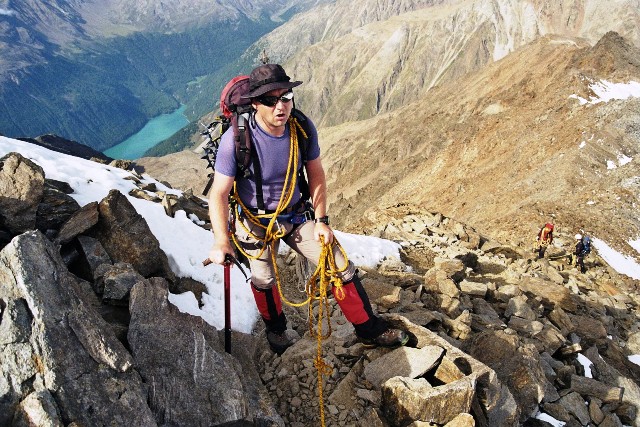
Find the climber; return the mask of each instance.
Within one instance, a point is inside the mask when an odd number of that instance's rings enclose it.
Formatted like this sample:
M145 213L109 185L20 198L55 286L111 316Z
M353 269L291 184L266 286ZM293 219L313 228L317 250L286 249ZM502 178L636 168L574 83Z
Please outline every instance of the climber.
M295 342L287 333L287 320L283 311L273 263L280 240L315 264L319 259L322 249L321 240L332 245L335 239L327 213L327 188L324 170L321 161L316 129L309 119L305 117L308 128L301 137L308 137L309 145L306 156L298 163L300 156L289 155L300 133L299 117L293 114L293 88L303 83L291 80L279 64L263 64L254 69L249 76L249 92L243 97L251 100L251 109L247 129L250 133L255 160L249 173L238 177L234 133L231 128L222 136L215 166L215 177L210 195L210 214L215 240L208 259L221 265L227 255L234 255L234 241L248 255L251 273L251 286L256 303L266 328L266 338L274 352L281 353ZM353 324L356 335L364 344L391 347L405 345L410 337L405 332L390 327L385 320L374 313L365 290L357 274L356 267L333 245L335 261L340 270L338 278L342 285L338 296L334 287L332 291L347 320ZM308 202L302 197L297 181L288 180L302 168L306 170L311 197ZM232 197L241 208L231 221L233 233L229 235L229 193L235 191Z
M553 236L554 224L550 223L546 223L540 230L537 236L536 242L536 246L533 251L538 253L538 258L541 259L543 258L547 247L551 244L553 240Z
M580 267L580 271L585 274L586 268L584 263L584 259L590 252L590 237L586 235L576 234L575 238L577 242L575 247L574 254L576 261L575 265Z

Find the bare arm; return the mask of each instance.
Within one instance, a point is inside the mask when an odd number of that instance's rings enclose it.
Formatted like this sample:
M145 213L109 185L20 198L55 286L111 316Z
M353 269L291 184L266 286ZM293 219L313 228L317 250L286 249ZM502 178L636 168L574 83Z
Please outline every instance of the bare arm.
M311 196L316 218L322 217L327 215L327 186L325 173L320 158L316 158L307 162L306 167L307 176L309 181L309 187ZM331 243L333 240L333 233L330 227L323 223L316 223L314 233L316 240L323 236L326 243Z
M213 262L219 264L224 264L226 254L234 255L233 247L230 241L228 228L229 212L229 205L228 198L234 182L235 178L226 176L218 173L215 177L209 196L209 214L215 241L209 253L209 259Z

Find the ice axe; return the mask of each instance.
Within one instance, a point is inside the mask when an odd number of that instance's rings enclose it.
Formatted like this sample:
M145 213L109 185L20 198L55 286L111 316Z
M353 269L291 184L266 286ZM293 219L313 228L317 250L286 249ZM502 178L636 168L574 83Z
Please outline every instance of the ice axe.
M224 329L225 333L225 352L231 354L231 324L230 301L230 272L231 264L234 263L240 265L238 261L230 254L226 254L224 264L224 292L225 314L225 325ZM205 267L213 262L208 258L202 262ZM240 267L245 276L244 270Z

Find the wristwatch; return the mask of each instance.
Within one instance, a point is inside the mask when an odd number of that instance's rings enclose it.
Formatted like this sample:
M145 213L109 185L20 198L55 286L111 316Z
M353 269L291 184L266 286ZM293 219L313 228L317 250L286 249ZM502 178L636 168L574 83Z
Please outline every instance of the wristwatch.
M324 217L315 218L314 221L316 223L323 223L327 225L329 225L329 216L322 216Z

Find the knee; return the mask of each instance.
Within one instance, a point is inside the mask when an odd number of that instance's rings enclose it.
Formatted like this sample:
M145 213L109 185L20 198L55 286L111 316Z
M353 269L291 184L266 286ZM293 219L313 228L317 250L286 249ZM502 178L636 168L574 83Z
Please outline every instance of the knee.
M261 278L252 276L251 281L252 286L258 290L263 291L271 289L274 285L276 280L272 277L268 278Z
M343 283L347 283L351 281L356 273L356 268L354 264L350 261L349 261L347 266L345 270L341 273L339 275L340 278Z

